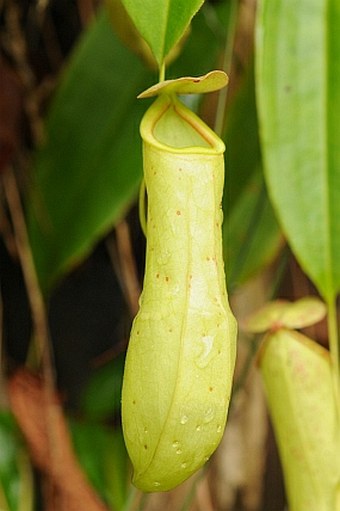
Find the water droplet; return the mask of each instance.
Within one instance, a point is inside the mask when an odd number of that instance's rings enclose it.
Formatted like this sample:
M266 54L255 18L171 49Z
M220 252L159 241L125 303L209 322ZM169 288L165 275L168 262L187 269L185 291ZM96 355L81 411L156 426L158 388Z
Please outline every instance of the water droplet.
M172 297L173 296L176 297L180 292L180 286L172 284L170 292Z
M147 434L148 434L148 428L146 427L144 427L144 433Z
M154 487L159 487L160 486L160 482L156 481L154 481L153 484Z
M209 460L209 456L205 456L204 458L204 462L207 462Z
M175 449L176 449L180 446L180 442L179 441L175 441L172 443L172 447Z
M208 423L212 421L214 417L214 410L213 408L209 408L204 412L203 421L206 423Z
M180 420L180 423L183 425L187 423L188 421L188 417L187 415L183 415Z
M181 464L181 468L183 468L183 469L187 467L187 463L186 462L182 462Z
M214 342L214 337L212 336L207 335L203 335L200 339L199 347L197 357L196 355L195 361L196 365L200 368L203 368L207 366L212 358L213 352L212 350Z
M196 431L201 431L201 425L197 425L196 427Z
M178 448L176 451L177 456L178 455L182 453L182 449Z
M216 429L217 433L220 433L222 430L222 426L220 425L218 425Z
M159 266L162 266L167 264L170 258L170 252L167 250L166 250L161 253L159 253L157 258L157 262Z

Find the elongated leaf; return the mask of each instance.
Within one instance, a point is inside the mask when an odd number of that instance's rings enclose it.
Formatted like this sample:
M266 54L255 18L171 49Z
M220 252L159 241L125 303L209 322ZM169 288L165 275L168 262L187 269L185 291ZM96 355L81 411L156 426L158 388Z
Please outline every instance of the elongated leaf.
M267 195L261 169L257 168L249 180L245 183L229 216L225 220L223 228L225 244L225 250L227 257L227 273L229 285L231 290L255 275L271 262L278 253L283 244L283 239Z
M78 458L88 478L101 496L110 506L111 511L119 511L124 508L129 488L130 487L128 473L128 457L124 444L122 432L118 429L114 430L97 423L79 422L72 420L70 424L74 444Z
M124 5L129 14L140 33L149 45L159 65L161 65L164 59L183 34L194 15L205 0L123 0Z
M214 6L210 4L205 4L193 18L190 27L190 35L186 40L179 55L169 66L167 74L169 78L176 78L187 75L198 76L205 74L214 69L218 68L218 60L220 53L221 47L224 43L225 32L225 28L228 24L230 13L230 7L228 3ZM210 19L214 19L215 23L213 26ZM223 39L221 36L221 31L223 34Z
M121 389L123 376L124 360L124 356L120 356L96 371L91 378L84 392L82 401L83 407L83 412L90 418L94 420L105 420L111 418L119 413L120 409L121 393Z
M257 23L257 85L263 147L266 165L266 176L271 197L286 235L296 256L304 269L324 296L329 299L340 289L340 138L338 123L340 118L340 39L338 35L340 23L340 3L336 0L302 0L298 2L291 0L261 0Z
M226 259L228 282L231 290L254 275L273 259L278 252L282 244L282 235L269 201L264 182L260 149L259 145L257 115L255 101L253 67L251 62L247 74L242 85L229 109L227 128L225 137L226 147L226 181L223 202L225 217L223 228L224 252Z
M138 131L140 118L147 107L148 101L136 100L136 95L155 80L134 55L122 46L113 33L106 18L103 14L84 36L66 71L47 120L47 142L38 153L35 163L33 188L29 197L28 206L30 237L40 281L44 289L49 289L54 282L87 254L97 240L124 213L136 194L141 173L141 145ZM190 70L193 75L213 69L218 47L215 37L201 12L194 19L191 36L183 53L172 67L173 76L181 76ZM195 61L195 56L202 46L207 50L205 57Z
M33 479L27 454L25 453L21 438L12 415L2 410L0 413L0 507L1 511L32 511L33 507Z
M115 36L106 17L102 15L84 36L67 69L58 92L51 107L46 126L46 142L37 155L34 168L34 182L29 205L29 229L33 252L41 284L46 290L62 272L68 269L89 251L98 239L125 211L128 205L136 195L142 167L138 123L146 106L135 98L151 81L151 77L137 57L124 48Z

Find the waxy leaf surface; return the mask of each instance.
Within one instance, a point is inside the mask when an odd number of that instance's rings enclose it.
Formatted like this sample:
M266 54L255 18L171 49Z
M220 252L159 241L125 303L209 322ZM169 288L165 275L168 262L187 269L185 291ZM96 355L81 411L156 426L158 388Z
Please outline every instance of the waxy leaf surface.
M257 90L267 182L271 198L291 247L303 268L327 300L331 300L340 288L340 134L339 130L340 108L340 40L339 36L340 16L340 3L336 0L302 0L298 2L291 0L262 0L259 7L257 23Z
M141 149L138 132L138 123L146 106L135 98L150 82L150 75L138 58L123 46L114 34L106 16L102 14L84 35L64 75L49 112L46 127L46 142L37 153L33 172L33 182L29 205L29 229L32 248L41 285L46 291L61 274L68 270L90 251L96 241L120 218L124 215L128 206L136 196L142 170Z
M139 32L149 45L160 67L163 61L168 54L181 37L191 20L203 3L203 0L123 0L124 5Z

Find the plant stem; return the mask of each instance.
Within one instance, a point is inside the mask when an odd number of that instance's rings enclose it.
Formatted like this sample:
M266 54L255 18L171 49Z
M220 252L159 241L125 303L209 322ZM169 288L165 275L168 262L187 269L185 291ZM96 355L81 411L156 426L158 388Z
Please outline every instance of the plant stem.
M339 355L338 330L337 310L336 301L336 296L333 295L327 302L328 310L328 327L329 345L330 353L333 369L333 380L335 400L336 400L338 411L338 418L340 421L340 394Z
M33 477L31 465L27 456L23 453L19 453L17 457L18 461L20 476L20 489L19 496L18 511L33 511L34 500L33 491Z
M135 258L134 258L129 226L126 220L121 220L116 226L116 248L118 256L119 271L117 271L122 289L132 317L133 317L137 314L139 307L138 302L141 292ZM108 238L107 246L110 257L113 262L114 259L113 238Z
M144 510L148 500L150 494L142 493L138 509L138 511L142 511Z
M137 501L137 498L139 503L140 495L138 491L135 487L131 486L131 488L130 492L129 492L123 507L122 511L133 511L136 507L136 499Z
M35 336L38 350L41 359L45 385L49 389L50 395L54 395L55 383L54 363L50 340L46 308L39 284L31 250L23 211L15 177L12 169L8 169L4 174L2 180L5 194L13 224L15 240L24 278L31 310Z
M232 0L231 3L229 16L228 27L224 51L222 68L229 76L231 66L234 44L238 15L238 0ZM214 127L214 131L220 136L222 136L224 130L225 114L228 90L228 87L224 87L219 93Z
M161 82L165 80L165 64L164 60L161 66L160 65L159 74L159 82Z
M206 464L197 474L193 481L193 482L189 490L185 496L185 498L180 511L189 511L197 492L197 486L202 479L206 474Z
M54 362L50 339L46 308L44 300L39 284L27 231L25 218L17 185L13 170L12 168L8 168L2 177L2 183L10 214L13 225L13 230L26 288L31 311L34 331L34 337L41 362L44 381L44 391L46 403L53 403L53 397L55 393L55 381ZM50 462L53 468L51 471L56 473L60 470L58 461L59 459L59 453L56 442L57 434L55 429L57 410L57 405L49 405L47 412L46 421L48 436L48 443L50 458Z

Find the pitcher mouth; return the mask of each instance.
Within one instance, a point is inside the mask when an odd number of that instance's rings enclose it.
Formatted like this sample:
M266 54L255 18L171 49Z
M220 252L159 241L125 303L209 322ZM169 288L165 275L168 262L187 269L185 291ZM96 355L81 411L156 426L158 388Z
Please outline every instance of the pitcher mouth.
M208 154L212 155L221 154L225 151L225 146L222 140L200 119L189 109L174 95L162 94L158 98L151 106L145 115L142 121L140 130L143 140L152 145L167 151L172 152L185 154L195 152L195 154Z

